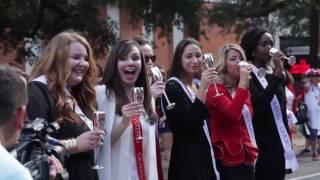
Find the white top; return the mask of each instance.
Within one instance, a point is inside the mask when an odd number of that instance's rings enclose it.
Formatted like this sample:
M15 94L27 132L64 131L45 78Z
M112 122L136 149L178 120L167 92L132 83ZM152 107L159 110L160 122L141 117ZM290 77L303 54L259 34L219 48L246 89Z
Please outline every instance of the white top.
M106 96L105 85L101 85L96 87L96 91L98 106L98 110L106 112L106 121L105 125L106 133L104 140L103 146L99 156L99 160L98 164L104 166L105 169L98 171L100 179L125 180L138 180L138 177L136 163L134 150L133 137L132 125L129 125L115 144L111 146L111 135L112 127L121 122L121 117L115 114L115 98L113 97L107 98ZM144 116L142 115L140 119L142 130L143 138L143 154L146 177L146 180L158 180L157 168L156 145L156 127L154 123L153 125L146 121Z
M32 180L32 178L29 171L19 162L0 144L0 180Z
M310 85L310 87L306 90L305 95L305 104L307 105L308 109L308 115L310 120L309 123L312 129L320 129L320 106L319 102L320 94L320 87L318 86Z

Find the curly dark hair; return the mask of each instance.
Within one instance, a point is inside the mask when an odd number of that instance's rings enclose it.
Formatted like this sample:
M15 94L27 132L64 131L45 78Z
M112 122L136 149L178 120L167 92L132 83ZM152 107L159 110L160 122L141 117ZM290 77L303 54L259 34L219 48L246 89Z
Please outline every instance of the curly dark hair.
M253 61L254 57L253 58L253 53L255 50L260 39L262 35L268 32L267 30L259 27L256 27L249 30L242 36L240 45L244 50L248 61Z

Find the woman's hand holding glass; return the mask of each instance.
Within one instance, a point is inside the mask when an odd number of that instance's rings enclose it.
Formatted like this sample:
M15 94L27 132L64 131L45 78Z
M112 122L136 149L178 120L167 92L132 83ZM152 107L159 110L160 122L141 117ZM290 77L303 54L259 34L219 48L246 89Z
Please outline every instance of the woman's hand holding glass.
M240 74L240 78L239 82L238 87L246 89L249 87L249 81L251 77L250 74L252 71L252 69L251 65L245 62L245 63L242 64L242 66L239 62Z
M160 87L157 89L160 91L158 91L160 95L164 94L165 99L167 102L166 110L170 110L174 108L175 107L175 103L170 101L165 91L165 85L163 81L164 81L164 77L163 77L161 72L159 68L156 66L155 66L150 69L152 80L152 81L156 83L153 83L158 85L156 86ZM155 94L152 92L153 90L153 85L151 86L151 92L153 97L156 97L152 94ZM162 90L160 93L161 88Z
M83 133L76 138L77 146L78 153L79 152L85 152L91 150L92 150L100 146L104 138L105 132L102 130L97 129L93 131L87 131Z
M201 77L200 87L201 89L201 85L204 89L207 89L209 86L210 85L214 83L216 78L217 78L217 74L218 74L215 68L211 67L209 68L208 68L202 72Z
M157 81L153 83L150 88L152 97L156 99L157 98L161 96L164 92L165 88L165 83L162 81Z
M123 106L121 110L122 114L122 123L127 126L131 123L131 118L135 116L139 116L143 114L144 110L143 109L143 104L140 103L136 101L133 101Z

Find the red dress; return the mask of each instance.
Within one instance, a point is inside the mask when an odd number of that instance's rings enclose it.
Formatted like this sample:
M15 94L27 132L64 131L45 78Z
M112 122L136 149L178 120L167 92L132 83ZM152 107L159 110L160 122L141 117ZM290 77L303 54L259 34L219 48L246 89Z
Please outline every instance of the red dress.
M252 104L251 104L249 91L247 89L237 88L233 99L230 94L226 88L222 85L217 85L219 93L223 93L223 95L215 97L216 93L214 86L209 87L206 97L206 103L208 110L210 114L209 126L212 133L211 136L211 140L213 144L215 152L216 159L219 159L226 166L253 165L257 159L258 151L257 147L253 144L251 142L242 113L243 107L245 103L249 109L251 115L252 117Z

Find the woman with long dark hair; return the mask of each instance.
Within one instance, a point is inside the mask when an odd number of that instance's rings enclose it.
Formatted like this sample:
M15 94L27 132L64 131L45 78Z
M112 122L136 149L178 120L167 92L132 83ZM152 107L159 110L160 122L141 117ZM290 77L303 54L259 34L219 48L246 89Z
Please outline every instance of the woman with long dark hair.
M105 137L99 164L107 168L99 171L99 175L100 179L124 180L158 180L161 175L159 169L158 163L159 157L156 156L156 115L153 107L151 104L151 98L150 87L147 78L144 66L144 60L138 44L132 40L121 40L113 47L110 53L101 84L96 87L98 107L99 110L106 112L106 123L105 128L107 133ZM144 97L143 102L138 102L133 99L133 89L136 87L141 87L144 89L143 94Z
M168 180L214 180L220 178L215 168L214 158L210 140L209 133L206 121L209 115L205 105L205 96L209 84L213 81L216 76L216 72L214 68L208 68L206 71L202 72L200 85L195 83L193 80L201 70L202 65L202 53L200 45L195 39L188 38L179 42L175 50L168 80L166 84L166 92L170 101L175 102L175 106L173 109L165 111L167 119L173 133L173 142L169 168ZM162 97L164 106L166 108L167 103Z

